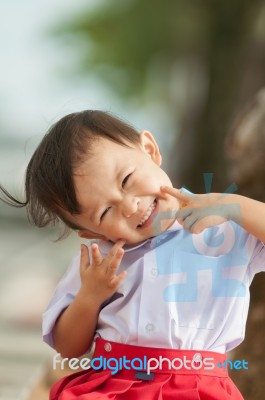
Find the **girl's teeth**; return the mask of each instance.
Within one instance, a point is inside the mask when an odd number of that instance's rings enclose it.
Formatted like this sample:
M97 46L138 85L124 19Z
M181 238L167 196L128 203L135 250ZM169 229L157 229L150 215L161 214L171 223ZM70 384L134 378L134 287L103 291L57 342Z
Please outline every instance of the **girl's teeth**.
M140 222L141 223L137 226L142 226L147 220L150 216L155 207L156 203L156 201L154 201L151 206L150 205L146 213L146 214L142 219Z

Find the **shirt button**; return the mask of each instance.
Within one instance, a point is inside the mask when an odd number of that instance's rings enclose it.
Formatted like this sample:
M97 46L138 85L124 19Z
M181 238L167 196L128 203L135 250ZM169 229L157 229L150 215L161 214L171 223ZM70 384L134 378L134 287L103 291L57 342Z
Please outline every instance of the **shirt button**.
M155 328L153 324L152 323L148 323L145 327L145 330L149 333L155 330L153 329Z
M151 271L151 276L153 277L157 277L158 276L158 272L157 268L152 268Z
M195 353L193 357L193 361L195 362L199 362L202 361L202 355L199 353Z
M104 346L105 351L110 352L112 349L112 347L110 343L105 343Z

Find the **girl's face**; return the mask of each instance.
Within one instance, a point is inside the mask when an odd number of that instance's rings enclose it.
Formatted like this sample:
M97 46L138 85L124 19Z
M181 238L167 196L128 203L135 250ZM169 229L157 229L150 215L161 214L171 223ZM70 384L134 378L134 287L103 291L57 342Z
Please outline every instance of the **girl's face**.
M90 238L100 238L115 242L120 239L125 240L127 244L137 244L167 229L174 221L173 213L179 208L178 200L173 197L161 192L160 187L163 185L172 186L171 182L166 173L160 168L161 158L157 144L151 133L145 131L140 134L140 145L128 143L130 147L126 147L105 139L101 139L93 145L94 155L74 171L74 182L76 190L77 199L81 207L81 215L71 215L70 220L82 228L79 232L80 236Z

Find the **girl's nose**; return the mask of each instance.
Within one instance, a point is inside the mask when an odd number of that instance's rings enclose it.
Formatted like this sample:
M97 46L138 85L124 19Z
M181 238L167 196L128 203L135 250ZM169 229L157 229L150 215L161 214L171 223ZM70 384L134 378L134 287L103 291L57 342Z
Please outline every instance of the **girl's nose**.
M127 197L127 198L123 200L122 207L122 211L124 216L127 218L131 217L135 212L137 212L140 201L140 200L134 197Z

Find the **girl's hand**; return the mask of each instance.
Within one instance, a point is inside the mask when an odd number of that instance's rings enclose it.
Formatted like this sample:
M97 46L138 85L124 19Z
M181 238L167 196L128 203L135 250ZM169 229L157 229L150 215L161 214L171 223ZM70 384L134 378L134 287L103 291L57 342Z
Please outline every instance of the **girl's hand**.
M80 290L85 297L95 301L96 305L100 305L108 298L116 292L121 282L126 277L126 271L121 272L119 275L115 275L123 257L124 251L122 248L126 241L119 240L112 248L105 258L102 257L97 244L92 244L92 262L90 265L89 251L86 245L82 244L81 247L80 272L81 282L81 288Z
M185 229L193 233L199 233L209 227L218 225L230 219L237 221L240 216L240 205L235 203L235 195L229 194L210 193L208 194L184 194L177 189L165 186L161 186L161 190L165 193L167 193L175 197L180 202L180 208L176 213L177 221L182 224Z

